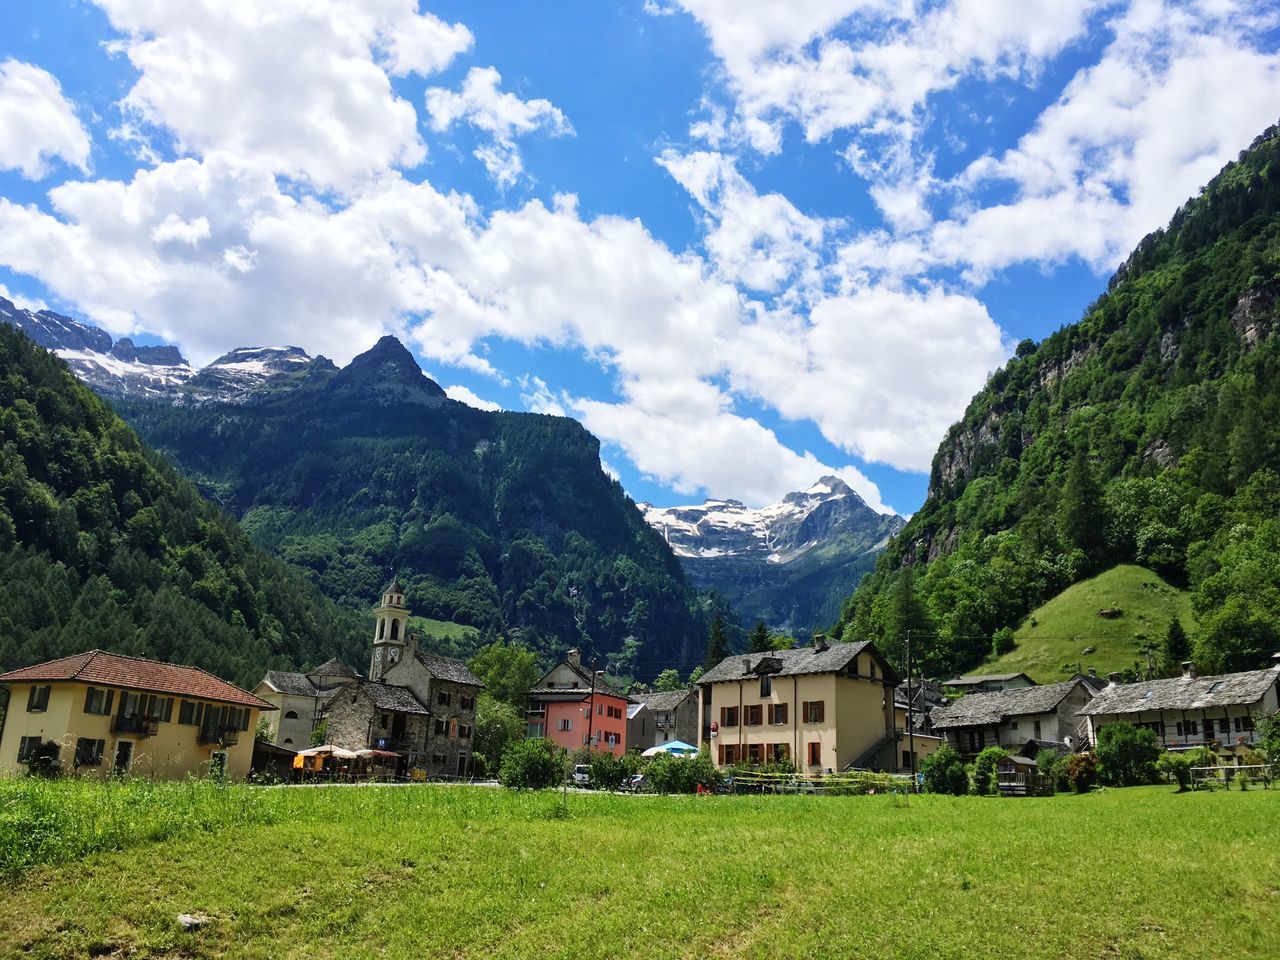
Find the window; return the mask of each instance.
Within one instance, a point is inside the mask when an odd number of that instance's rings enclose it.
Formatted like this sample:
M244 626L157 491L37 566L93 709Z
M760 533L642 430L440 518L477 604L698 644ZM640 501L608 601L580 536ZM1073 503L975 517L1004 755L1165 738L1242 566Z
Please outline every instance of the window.
M437 735L446 735L448 731L448 721L443 718L437 718L434 723L434 733Z
M761 764L764 760L764 744L749 744L747 748L747 754L749 762L753 764Z
M768 722L772 725L785 725L788 721L788 704L784 703L780 704L770 704L768 707Z
M90 687L87 691L84 712L88 714L103 715L110 715L114 697L114 691Z
M721 707L720 727L736 727L738 724L738 707Z
M969 752L974 753L978 752L982 747L984 737L982 730L969 730L967 733Z
M284 719L291 720L295 720L299 719L298 712L291 710L284 713Z
M105 739L78 738L76 743L75 758L74 762L76 767L87 766L98 766L101 762L105 746Z
M172 716L173 698L153 696L147 696L142 714L150 720L167 722L171 720Z
M381 713L379 719L380 729L387 729L389 722L389 716L385 713Z
M180 703L178 724L189 725L200 726L203 717L204 707L202 703L184 700Z
M471 738L472 734L472 726L468 724L460 724L458 728L458 736L462 738Z
M1018 720L1010 720L1010 730L1018 730Z
M777 743L770 746L770 756L773 762L780 763L787 761L790 756L790 745L786 743Z
M1223 718L1218 721L1218 729L1220 733L1230 733L1229 721L1227 718Z
M445 691L438 691L436 701L438 705L443 705L447 706L451 704L451 692Z
M808 742L808 766L821 766L821 746L820 742L814 741Z
M432 763L434 764L441 765L445 763L447 758L442 754L432 754Z
M822 723L825 719L825 701L808 701L803 703L803 710L804 722L809 723Z
M763 712L763 705L755 704L757 705L748 705L745 709L745 717L744 724L748 726L757 726L762 724Z
M24 763L30 760L38 750L41 744L41 736L25 736L20 739L17 761L20 763Z
M869 676L871 680L875 680L877 677L876 665L873 659L869 661Z
M603 715L604 711L604 705L605 704L601 703L596 705L596 711L597 715Z
M1037 720L1033 723L1034 729L1033 734L1035 738L1039 739L1041 736L1041 721Z
M472 696L461 696L460 701L460 708L463 710L470 710L475 708L475 698Z
M529 739L538 739L544 737L544 724L541 723L529 722L526 728L526 737Z
M765 674L760 677L760 695L763 699L771 696L771 675Z
M732 765L737 763L739 755L738 750L738 745L734 744L719 744L719 763L722 765Z
M1251 732L1254 728L1253 720L1251 715L1246 715L1241 718L1241 730L1244 732Z
M43 712L47 710L51 689L51 685L44 685L42 686L33 686L30 688L27 706L27 712Z
M557 730L563 732L572 730L572 718L562 718L557 721Z

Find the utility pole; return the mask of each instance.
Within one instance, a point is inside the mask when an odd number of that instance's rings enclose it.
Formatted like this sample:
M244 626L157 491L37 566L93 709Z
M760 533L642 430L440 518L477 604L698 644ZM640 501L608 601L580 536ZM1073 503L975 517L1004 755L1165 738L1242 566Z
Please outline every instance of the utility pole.
M591 674L591 693L588 706L588 730L587 747L589 752L591 749L591 743L593 731L593 724L595 709L594 699L596 680L596 673L595 669L596 657L593 655L590 660Z
M910 762L911 784L911 792L915 793L917 789L916 758L914 747L914 701L913 694L912 671L911 632L909 626L906 631L906 641L908 717L907 721Z

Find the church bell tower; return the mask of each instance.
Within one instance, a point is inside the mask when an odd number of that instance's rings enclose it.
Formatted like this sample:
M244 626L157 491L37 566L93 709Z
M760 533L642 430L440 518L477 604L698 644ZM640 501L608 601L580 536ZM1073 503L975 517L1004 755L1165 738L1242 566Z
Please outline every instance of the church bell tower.
M404 653L407 643L407 622L410 612L405 604L404 589L396 577L383 593L380 605L374 609L375 627L372 655L368 675L370 680L379 681L388 669L398 661Z

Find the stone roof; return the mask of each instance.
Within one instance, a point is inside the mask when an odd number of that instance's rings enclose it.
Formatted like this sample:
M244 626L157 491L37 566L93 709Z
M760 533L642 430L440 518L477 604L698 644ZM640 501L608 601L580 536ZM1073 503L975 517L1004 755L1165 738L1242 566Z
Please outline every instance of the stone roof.
M354 669L336 657L306 672L310 676L337 676L358 679L361 675Z
M1195 710L1257 703L1280 679L1280 671L1274 668L1215 676L1181 677L1110 686L1101 691L1080 713L1088 715L1135 713L1154 710Z
M430 711L413 693L408 687L369 681L357 681L358 688L367 694L377 709L411 714L430 715Z
M934 729L949 729L961 727L1000 724L1005 718L1052 712L1082 679L1077 677L1060 683L1010 689L993 692L968 694L949 706L939 706L932 711L930 718Z
M72 681L197 698L267 710L276 710L276 706L197 667L171 664L95 650L0 674L0 684L26 682L55 681Z
M451 682L483 688L484 684L470 669L464 661L457 659L429 653L417 650L415 657L435 678Z
M966 686L986 683L1005 682L1019 678L1032 679L1024 673L1012 673L985 675L969 675L954 678L944 682L944 686Z
M693 692L687 689L683 690L632 694L631 699L642 704L652 712L662 712L673 711Z
M263 681L279 693L292 696L318 697L324 696L327 691L323 691L311 681L307 674L282 671L267 671Z
M876 655L883 669L887 668L875 647L868 641L857 643L832 643L823 648L808 646L764 653L735 654L728 657L699 677L698 684L737 681L756 678L762 672L771 672L775 676L792 676L839 672L846 670L858 655L868 649ZM776 660L776 669L769 671L758 671L762 660ZM896 683L897 677L890 674L889 679Z
M560 699L584 699L591 694L593 683L590 671L565 660L543 676L537 685L528 691L528 696L554 696ZM578 677L582 685L578 687L553 687L541 685L560 666L566 667ZM594 689L598 693L623 699L628 698L604 680L602 676L594 681Z

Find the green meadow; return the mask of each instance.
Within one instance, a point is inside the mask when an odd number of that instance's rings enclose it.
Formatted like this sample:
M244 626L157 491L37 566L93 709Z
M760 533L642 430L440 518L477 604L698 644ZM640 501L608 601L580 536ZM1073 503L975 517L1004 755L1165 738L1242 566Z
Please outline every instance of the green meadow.
M0 898L0 957L497 958L835 957L950 958L1235 958L1280 956L1280 790L1179 794L1166 786L1033 799L872 796L668 797L541 793L437 786L270 789L203 785L0 782L0 848L4 849L5 893ZM186 933L175 922L180 912L208 918L202 929Z

